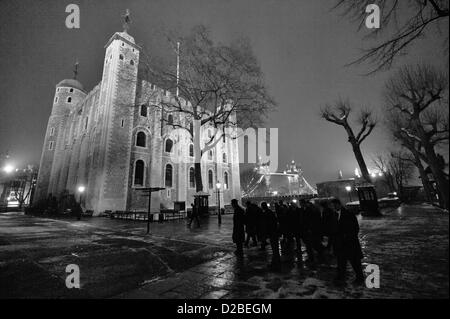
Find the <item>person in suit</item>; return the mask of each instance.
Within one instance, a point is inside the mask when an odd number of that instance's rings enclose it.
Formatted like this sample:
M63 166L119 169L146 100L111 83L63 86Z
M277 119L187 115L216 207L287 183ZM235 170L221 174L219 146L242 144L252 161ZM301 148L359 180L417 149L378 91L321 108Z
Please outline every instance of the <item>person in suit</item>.
M257 218L256 225L257 239L260 243L260 251L264 251L267 244L267 222L266 217L262 209L262 208L257 205L255 205L256 214Z
M303 263L302 251L302 247L303 227L303 212L301 208L296 205L298 204L292 203L290 207L291 210L290 215L290 224L291 232L296 244L296 248L295 248L297 256L297 260L299 264Z
M191 207L192 209L189 222L188 223L188 227L190 227L194 219L195 219L196 222L198 227L200 227L200 222L199 217L198 206L197 199L195 199L194 203L191 203Z
M256 237L257 231L257 221L258 215L257 206L249 201L246 202L245 224L246 237L245 244L245 245L248 249L250 239L252 239L253 245L253 246L257 246L257 241Z
M339 281L345 280L347 263L349 261L356 275L355 283L360 284L364 282L364 276L361 263L363 255L358 236L359 230L359 226L358 221L355 215L347 210L342 205L339 199L334 199L330 202L334 210L337 221L337 229L334 237L333 244L335 255L336 253L338 270L336 279Z
M279 247L279 226L276 214L268 208L267 202L263 202L261 205L266 222L266 233L268 238L269 238L272 251L272 255L271 268L275 269L279 269L281 265L281 261Z
M231 204L234 210L233 221L233 228L232 237L233 241L236 245L237 249L236 248L235 254L239 257L243 257L243 245L245 241L245 212L243 208L239 205L237 199L232 199Z

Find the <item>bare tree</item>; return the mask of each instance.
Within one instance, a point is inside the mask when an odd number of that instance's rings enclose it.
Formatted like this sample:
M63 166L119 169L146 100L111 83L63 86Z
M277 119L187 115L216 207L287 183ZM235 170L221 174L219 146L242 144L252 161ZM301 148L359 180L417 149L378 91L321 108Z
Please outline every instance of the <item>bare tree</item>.
M384 121L395 143L397 143L409 151L411 156L406 157L411 159L418 170L422 183L424 190L425 196L428 202L433 203L433 195L432 197L433 190L428 175L424 166L423 156L420 155L423 151L421 143L407 134L401 129L407 125L407 121L400 113L391 111L388 110Z
M412 176L414 169L414 161L411 157L411 155L402 150L397 151L389 152L389 155L379 155L374 161L374 163L378 169L380 169L383 173L383 179L390 189L392 191L396 191L400 199L404 201L404 187L408 182Z
M384 94L389 116L396 119L395 127L396 137L402 140L405 146L409 145L409 149L422 161L428 164L433 174L444 207L449 208L449 183L448 176L443 170L442 161L436 150L444 144L448 144L449 136L448 89L448 75L431 66L425 65L408 65L401 68L386 84Z
M28 165L27 169L22 169L15 173L12 180L9 182L10 190L12 191L14 199L18 202L19 205L18 208L21 209L25 203L30 197L33 189L33 179L36 178L37 173L35 167L32 165Z
M348 136L348 141L351 145L362 175L367 182L371 182L370 176L363 156L361 150L361 144L372 132L376 125L376 121L370 109L364 109L360 111L359 117L357 122L360 126L358 133L356 135L349 121L349 117L352 111L352 108L349 101L340 99L332 106L327 104L321 111L321 117L326 120L343 127L345 129Z
M241 128L258 125L263 122L269 110L275 107L275 102L268 93L264 83L263 74L247 38L240 38L234 41L230 45L218 44L214 42L208 29L203 26L197 26L186 36L169 36L168 40L174 49L178 51L178 43L182 43L179 53L180 67L179 71L165 63L155 63L149 59L145 63L147 75L163 88L174 93L171 99L157 99L153 96L148 97L148 103L161 111L163 122L171 127L184 130L188 133L194 145L195 177L197 191L203 191L203 186L200 161L203 155L213 148L224 138L237 138L227 133L227 128L239 126ZM212 134L203 146L200 137L201 128L212 127ZM184 117L184 121L174 121L170 114Z
M449 4L448 0L380 0L376 2L380 9L380 29L374 29L364 38L369 39L376 40L376 44L364 49L362 55L350 64L357 64L366 61L376 66L370 73L391 67L396 58L406 53L413 43L427 35L431 31L433 35L440 34L443 39L445 55L448 59L448 24L443 23L448 22L449 10ZM364 27L367 15L366 10L367 5L375 3L371 0L356 1L352 0L337 0L336 4L334 8L341 11L343 15L349 17L358 24L358 31ZM439 28L443 26L442 30Z

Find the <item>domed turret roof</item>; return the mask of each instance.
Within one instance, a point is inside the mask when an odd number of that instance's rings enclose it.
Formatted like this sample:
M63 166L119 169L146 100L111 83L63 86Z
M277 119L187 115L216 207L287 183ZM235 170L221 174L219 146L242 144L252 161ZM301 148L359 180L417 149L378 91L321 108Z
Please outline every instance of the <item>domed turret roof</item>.
M84 87L83 86L78 80L74 79L64 79L55 86L60 87L72 87L78 89L82 91L84 91Z

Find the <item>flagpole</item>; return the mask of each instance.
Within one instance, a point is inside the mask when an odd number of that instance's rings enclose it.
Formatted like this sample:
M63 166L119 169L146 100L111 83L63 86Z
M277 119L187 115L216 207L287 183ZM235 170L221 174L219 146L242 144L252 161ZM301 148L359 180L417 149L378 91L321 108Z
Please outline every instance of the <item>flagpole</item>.
M177 80L176 95L178 98L179 94L179 78L180 60L179 54L180 52L180 42L177 42L177 69L176 74Z

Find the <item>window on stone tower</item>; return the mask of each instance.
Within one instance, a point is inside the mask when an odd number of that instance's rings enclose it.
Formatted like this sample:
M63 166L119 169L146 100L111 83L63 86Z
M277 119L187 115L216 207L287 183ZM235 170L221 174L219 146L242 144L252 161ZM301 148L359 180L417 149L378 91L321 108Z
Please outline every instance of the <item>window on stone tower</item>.
M195 145L191 144L189 146L189 155L190 157L194 157L194 146Z
M55 131L55 128L53 127L51 127L50 132L50 136L53 136Z
M49 150L53 150L54 146L54 142L52 141L50 141L49 144Z
M136 146L142 147L146 147L146 134L143 132L141 131L137 133L136 140Z
M165 186L168 187L172 187L173 183L173 176L172 178L173 173L173 169L171 164L167 164L165 170Z
M208 173L208 185L209 189L211 189L215 186L212 185L214 185L213 178L213 174L212 170L209 170Z
M132 60L130 60L130 65L134 65L134 61Z
M70 97L67 98L67 103L71 103L72 102L72 98Z
M223 163L227 163L227 158L226 153L223 153Z
M53 102L57 103L58 101L58 97L55 97L55 101Z
M165 143L165 152L170 153L172 152L173 146L173 141L171 139L167 139Z
M69 92L71 93L75 90L73 88L70 88Z
M193 167L192 166L189 170L189 187L191 188L195 188L195 171Z
M146 117L147 117L147 106L145 105L141 105L140 114L141 116Z
M124 58L124 57L121 53L119 56L120 61L121 60L125 59Z
M143 186L144 184L144 171L145 165L143 161L142 160L138 160L135 162L134 181L134 185Z
M224 174L224 189L228 189L229 179L228 177L228 173L226 171Z
M193 124L194 123L190 122L189 126L189 130L191 134L192 136L193 134Z
M170 125L174 124L173 123L173 115L169 114L168 116L167 123Z
M208 153L208 160L212 160L213 158L213 153L211 149Z

